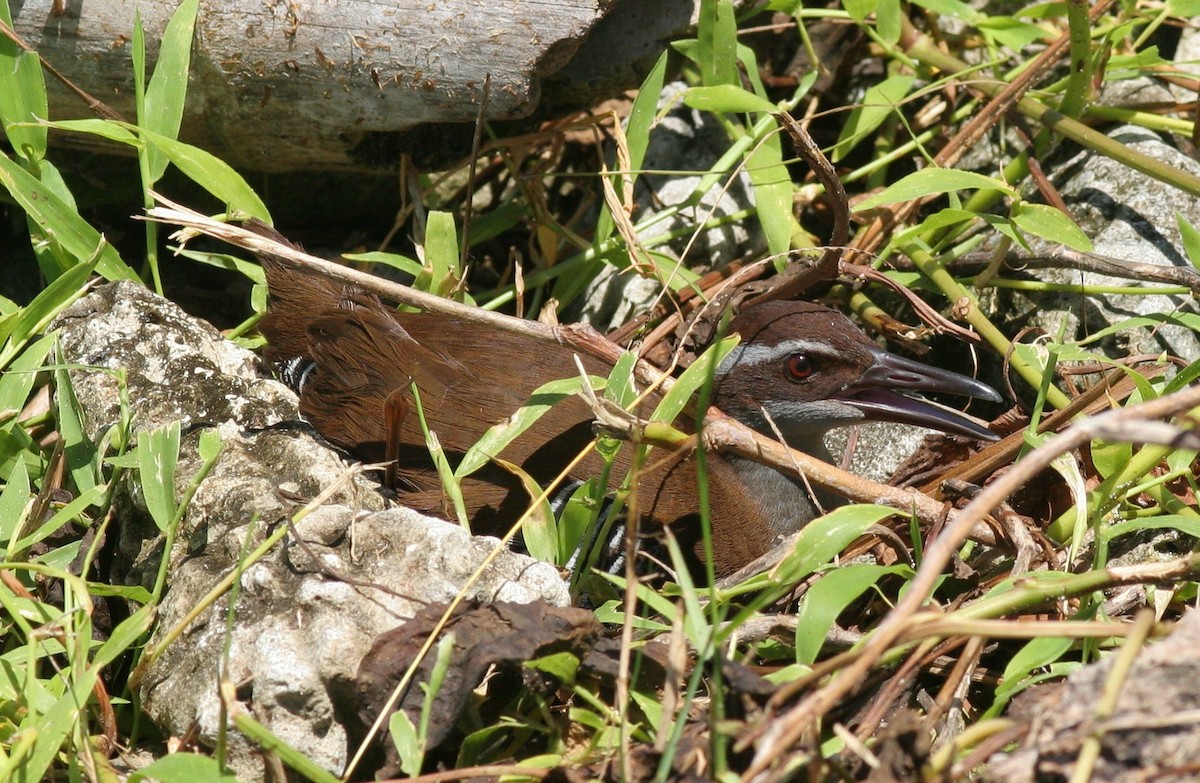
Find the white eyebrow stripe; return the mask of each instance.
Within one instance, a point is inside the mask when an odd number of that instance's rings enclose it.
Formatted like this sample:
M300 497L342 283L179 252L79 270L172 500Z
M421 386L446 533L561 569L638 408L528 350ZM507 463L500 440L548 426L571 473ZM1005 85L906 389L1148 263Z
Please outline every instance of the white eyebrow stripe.
M795 353L801 353L834 356L835 352L825 343L796 338L772 345L760 344L741 344L735 347L724 359L718 367L715 374L719 376L726 374L737 364L749 366L776 362Z

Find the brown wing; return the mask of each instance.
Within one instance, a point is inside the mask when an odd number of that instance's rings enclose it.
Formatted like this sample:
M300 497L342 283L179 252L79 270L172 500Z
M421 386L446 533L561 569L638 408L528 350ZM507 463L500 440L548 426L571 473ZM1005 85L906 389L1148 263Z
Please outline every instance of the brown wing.
M441 485L433 469L418 419L404 390L415 380L429 428L436 432L453 465L494 424L513 414L544 381L577 375L572 350L442 315L399 313L383 305L376 297L296 268L279 259L263 257L270 293L270 309L259 325L271 345L265 355L272 360L309 359L314 364L301 389L301 412L325 438L369 462L397 458L396 473L408 504L426 512L447 515ZM579 398L568 398L551 408L538 423L506 448L503 457L518 464L544 486L593 438L590 411ZM766 550L771 544L763 527L745 523L738 509L754 515L757 505L728 463L713 458L709 477L713 528L724 544L715 554L718 573L729 572ZM639 481L646 529L658 524L672 524L685 544L698 545L700 531L694 461L686 455L660 457ZM507 528L529 504L521 483L504 469L490 464L464 481L463 490L475 530L494 532ZM573 472L582 480L599 473L601 461L595 454ZM610 368L601 361L581 356L589 373L606 377ZM629 466L628 449L623 450L612 475L619 481Z

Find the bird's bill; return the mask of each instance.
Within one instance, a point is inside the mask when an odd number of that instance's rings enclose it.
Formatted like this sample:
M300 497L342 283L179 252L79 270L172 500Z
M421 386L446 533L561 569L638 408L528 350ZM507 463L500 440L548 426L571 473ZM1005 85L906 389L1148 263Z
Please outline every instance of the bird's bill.
M930 366L878 349L874 353L874 361L859 381L838 395L839 400L860 410L870 419L910 424L980 439L994 440L998 437L986 428L982 421L961 411L917 397L907 396L914 392L933 392L959 395L996 402L1003 400L993 388L975 379L956 372Z

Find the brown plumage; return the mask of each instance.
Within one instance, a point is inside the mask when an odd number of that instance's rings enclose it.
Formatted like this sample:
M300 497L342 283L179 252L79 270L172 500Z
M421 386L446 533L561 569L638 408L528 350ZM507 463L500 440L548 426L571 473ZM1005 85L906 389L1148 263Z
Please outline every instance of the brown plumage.
M270 304L259 328L268 340L267 358L276 362L312 362L300 386L300 412L324 438L368 462L395 460L395 481L404 503L427 513L447 516L441 485L431 463L408 388L415 381L427 422L454 464L491 426L513 414L542 383L577 375L571 349L439 314L405 313L386 307L374 296L265 255ZM770 434L772 420L794 446L824 457L820 437L828 429L870 417L902 420L985 437L988 433L959 414L932 413L920 402L885 391L933 389L993 398L991 389L964 376L920 365L881 351L836 311L806 302L772 302L747 310L733 322L745 341L718 369L713 403L755 428ZM729 573L767 551L781 536L798 529L817 513L812 498L799 483L750 462L712 454L708 461L715 572ZM694 455L656 449L638 485L643 531L669 524L680 540L698 552L700 534ZM554 406L498 456L515 463L544 486L592 440L591 414L585 402L572 396ZM491 463L463 481L463 493L474 530L494 533L506 529L528 505L528 496L517 477ZM597 475L603 462L593 453L573 473L580 480ZM580 356L588 373L607 378L611 368L592 356ZM628 448L623 448L612 475L619 482L630 466Z

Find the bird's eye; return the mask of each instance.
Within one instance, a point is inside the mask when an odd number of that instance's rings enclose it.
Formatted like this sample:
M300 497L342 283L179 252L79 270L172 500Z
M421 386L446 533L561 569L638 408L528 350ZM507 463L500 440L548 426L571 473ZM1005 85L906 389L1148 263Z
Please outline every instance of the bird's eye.
M813 363L806 355L797 353L788 357L786 365L786 370L789 377L793 380L803 380L811 376L815 369Z

